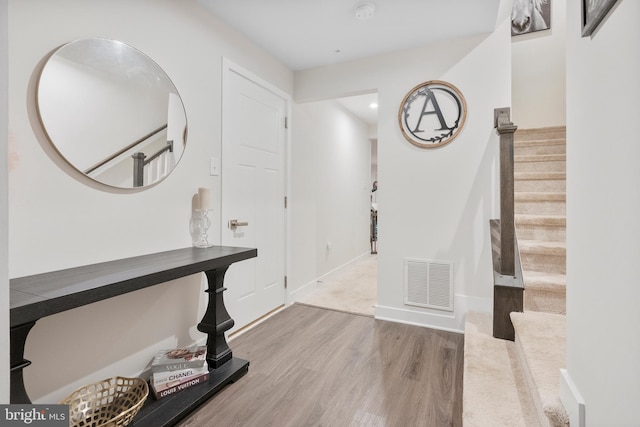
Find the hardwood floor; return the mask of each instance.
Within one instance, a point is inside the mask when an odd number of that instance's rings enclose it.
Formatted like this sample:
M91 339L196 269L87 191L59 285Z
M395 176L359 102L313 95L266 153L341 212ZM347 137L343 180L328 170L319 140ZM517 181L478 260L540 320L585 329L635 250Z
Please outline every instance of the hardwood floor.
M368 317L294 304L230 342L234 355L250 361L249 372L237 382L227 387L181 423L179 427L222 426L378 426L395 427L424 426L433 427L462 425L463 335L378 320Z

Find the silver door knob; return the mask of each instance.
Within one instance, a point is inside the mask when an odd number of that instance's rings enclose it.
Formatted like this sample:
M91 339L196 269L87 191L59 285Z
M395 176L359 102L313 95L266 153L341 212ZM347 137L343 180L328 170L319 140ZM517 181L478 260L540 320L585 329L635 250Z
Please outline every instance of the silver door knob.
M229 228L233 230L234 230L238 227L248 226L249 225L248 222L238 221L237 219L233 219L229 221Z

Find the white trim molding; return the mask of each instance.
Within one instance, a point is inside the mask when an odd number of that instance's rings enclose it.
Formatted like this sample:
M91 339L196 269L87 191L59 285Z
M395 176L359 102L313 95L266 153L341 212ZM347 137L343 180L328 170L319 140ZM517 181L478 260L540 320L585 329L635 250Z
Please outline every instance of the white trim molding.
M458 333L464 333L466 316L467 311L487 312L488 313L492 312L493 303L491 298L485 298L468 296L456 294L454 297L454 312L450 313L443 311L428 309L387 307L378 305L375 308L375 319L408 324Z
M585 416L585 403L581 395L566 369L560 369L560 399L569 417L571 427L585 427L586 423Z
M8 259L9 249L8 229L9 219L8 214L9 210L8 187L8 137L9 133L8 116L8 0L0 0L0 50L2 54L0 61L0 144L2 152L0 154L0 311L2 315L0 321L0 348L4 350L0 351L0 365L2 369L0 376L0 402L8 403L10 391L10 376L9 372L10 362L9 346L10 342L9 335L10 324L9 319L10 308L9 275L9 263Z
M289 292L289 298L287 305L291 304L298 301L312 293L316 289L319 282L328 281L345 270L364 260L371 255L368 251L343 264L317 278Z

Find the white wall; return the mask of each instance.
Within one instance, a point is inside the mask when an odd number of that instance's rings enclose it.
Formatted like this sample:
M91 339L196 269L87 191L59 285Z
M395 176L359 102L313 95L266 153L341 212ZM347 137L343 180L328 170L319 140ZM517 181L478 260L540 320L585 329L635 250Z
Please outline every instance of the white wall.
M368 136L369 131L367 125L355 117L333 100L293 105L291 165L292 171L290 216L293 233L291 240L290 292L295 296L298 292L312 291L315 280L370 251L369 243L371 146Z
M103 0L90 2L79 0L9 0L9 125L16 162L9 174L9 274L14 277L177 248L191 246L189 227L192 195L202 186L211 187L214 210L214 224L220 224L220 177L209 177L208 157L220 157L221 97L221 66L223 55L288 93L292 92L293 76L291 71L240 36L193 1L151 0ZM34 70L45 55L55 48L71 40L96 36L116 39L135 47L153 58L168 74L180 92L186 109L189 134L185 153L176 170L158 185L143 191L124 191L105 188L86 180L58 158L35 125L33 99ZM138 375L158 348L193 342L204 337L195 328L204 310L203 277L194 276L41 319L31 332L25 354L34 364L25 370L26 388L35 402L55 402L77 387L115 374ZM220 242L220 226L211 231L212 242Z
M640 324L640 283L638 276L637 261L640 257L640 173L639 160L640 110L640 57L638 53L640 2L620 1L594 37L581 38L580 0L569 0L567 10L567 291L567 365L569 374L585 401L587 426L624 426L639 425L638 403L640 399L640 334L637 329Z
M9 339L8 335L9 327L9 297L8 274L8 214L7 175L8 131L7 110L8 102L7 98L8 68L8 33L7 29L8 13L8 4L6 0L0 0L0 136L0 332L0 349L3 349L0 353L0 404L9 403Z
M550 0L551 4L551 29L512 37L512 117L515 124L522 129L553 126L564 126L566 122L565 81L566 0Z
M377 197L379 207L378 302L376 317L462 331L464 315L468 308L491 311L492 273L488 221L497 216L498 191L496 174L497 138L493 129L493 108L510 105L511 78L509 20L503 16L496 31L489 35L470 37L436 45L325 67L297 72L295 76L295 96L298 102L344 96L377 90L379 95L378 130L378 168L380 187ZM468 120L459 137L445 147L429 150L416 148L404 139L397 124L398 109L403 98L410 89L422 82L435 79L445 80L457 86L466 98L468 106ZM403 305L403 260L405 256L454 262L455 315Z

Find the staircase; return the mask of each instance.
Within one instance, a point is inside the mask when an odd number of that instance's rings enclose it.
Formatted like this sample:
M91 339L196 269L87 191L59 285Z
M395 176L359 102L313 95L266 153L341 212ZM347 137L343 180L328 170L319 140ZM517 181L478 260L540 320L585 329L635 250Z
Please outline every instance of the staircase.
M565 367L566 339L565 317L566 297L566 219L565 215L566 195L565 167L566 163L565 128L556 127L539 129L517 130L514 140L514 204L516 232L524 283L524 313L512 313L511 317L515 331L515 342L500 340L492 337L490 313L469 313L465 329L465 354L463 408L463 422L465 426L568 426L568 418L559 398L560 369Z
M565 133L563 128L546 128L516 131L514 145L514 188L516 233L521 259L525 289L525 311L537 311L560 314L565 314L566 262L566 219L565 215L566 199L566 183L565 176L566 154Z

